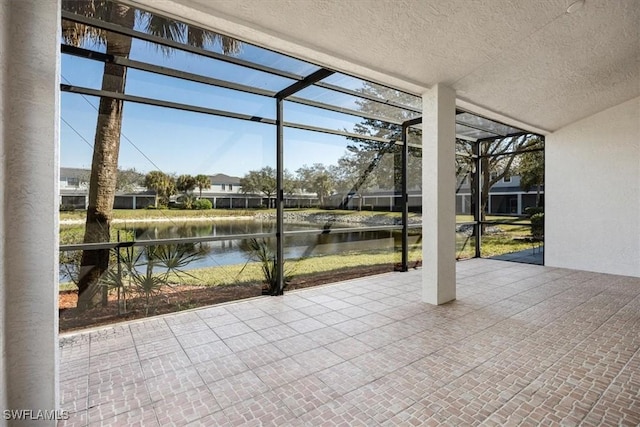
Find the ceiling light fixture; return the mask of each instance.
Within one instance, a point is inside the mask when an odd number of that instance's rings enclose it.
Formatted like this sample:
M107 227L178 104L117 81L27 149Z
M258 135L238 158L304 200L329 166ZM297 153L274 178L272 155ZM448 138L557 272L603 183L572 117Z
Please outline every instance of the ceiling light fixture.
M585 0L578 0L569 5L566 11L569 15L570 14L574 13L580 9L584 6Z

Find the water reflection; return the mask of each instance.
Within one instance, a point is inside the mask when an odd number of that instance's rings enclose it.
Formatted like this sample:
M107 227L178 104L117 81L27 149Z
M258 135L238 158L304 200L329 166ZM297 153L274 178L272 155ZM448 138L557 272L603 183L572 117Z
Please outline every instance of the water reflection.
M203 253L203 257L190 262L186 269L191 269L243 264L248 261L249 255L241 249L246 240L233 236L261 233L272 233L275 240L275 222L248 220L227 220L203 223L199 222L178 224L172 223L155 223L128 225L124 227L136 241L179 238L187 238L211 236L229 236L229 239L198 243L199 250ZM401 230L369 231L364 230L341 233L313 234L298 234L285 236L285 259L307 258L316 256L371 252L379 252L393 250L400 251L401 241ZM323 224L304 223L286 223L286 231L303 230L321 230ZM341 228L354 228L354 224L338 225L334 223L330 228L334 230ZM61 273L60 282L68 282L70 277ZM410 236L410 245L415 244L419 236Z
M239 220L200 224L184 224L176 225L156 224L136 226L128 229L133 231L137 241L144 240L212 236L230 236L229 240L224 240L201 243L207 250L208 257L190 264L190 268L197 268L224 265L239 264L247 262L247 256L241 249L242 239L232 238L238 235L260 233L275 233L275 222L266 222ZM321 255L336 254L353 251L368 251L384 248L393 247L399 237L399 233L394 231L359 231L353 232L333 234L307 235L293 235L285 237L285 258L296 258ZM305 223L294 224L288 223L286 227L287 231L302 230L314 230L321 229L321 225ZM333 230L347 227L332 225Z

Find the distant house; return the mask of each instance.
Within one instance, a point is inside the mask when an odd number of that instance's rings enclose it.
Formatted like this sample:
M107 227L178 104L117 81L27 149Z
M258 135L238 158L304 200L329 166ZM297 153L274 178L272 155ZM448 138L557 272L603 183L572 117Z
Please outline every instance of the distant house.
M202 198L210 200L215 208L244 208L261 206L264 200L259 196L241 194L240 178L223 174L210 175L211 188L202 190ZM90 169L60 167L60 205L62 209L86 209L88 205L88 194ZM155 204L155 193L143 187L137 187L125 192L121 191L116 193L114 201L114 209L141 209ZM194 193L199 195L199 190L195 189Z
M216 174L209 176L211 183L211 187L207 192L219 194L237 194L241 193L240 178L223 174Z
M60 176L59 180L61 189L78 189L81 185L88 186L88 183L90 175L90 170L86 169L78 168L74 168L60 167Z
M230 208L243 209L269 206L269 200L258 194L243 194L240 182L241 178L220 173L210 176L211 188L202 190L202 198L210 200L214 208ZM520 186L520 176L514 175L503 178L491 188L487 213L499 215L524 215L526 207L536 206L536 188L525 193ZM345 206L349 209L359 208L369 210L399 210L401 203L401 196L390 190L378 189L360 194L332 195L325 202L326 206L335 208ZM90 172L88 169L74 168L60 168L60 204L63 209L85 209L88 205L88 184ZM143 187L139 187L128 192L118 192L115 197L114 209L141 209L155 204L155 193ZM471 214L471 197L469 179L465 178L462 182L458 182L458 190L456 194L456 214ZM314 194L300 193L285 197L285 208L318 206L318 199ZM409 195L410 210L419 209L422 204L421 190L410 190ZM541 187L540 195L542 205L544 202L544 187ZM196 187L194 194L199 195L199 191Z
M63 209L86 209L88 201L87 195L90 172L88 169L61 167L59 180L60 204Z
M61 167L59 182L60 206L62 210L77 209L86 209L88 205L88 194L90 174L90 169ZM155 193L143 187L138 187L126 192L117 192L114 199L114 209L141 209L155 204Z
M490 190L487 209L487 213L497 215L524 215L527 207L536 207L537 191L536 187L532 188L527 192L522 189L520 185L520 177L517 175L510 175L501 179L492 186ZM471 195L469 179L465 178L462 182L458 182L458 188L456 194L456 214L472 214L471 207ZM544 206L544 184L540 189L540 203Z

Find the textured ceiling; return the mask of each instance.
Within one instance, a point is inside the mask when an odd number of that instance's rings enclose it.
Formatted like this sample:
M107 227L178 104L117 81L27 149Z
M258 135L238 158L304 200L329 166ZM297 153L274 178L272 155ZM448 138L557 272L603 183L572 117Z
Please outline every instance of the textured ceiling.
M517 1L509 0L244 0L129 0L184 17L225 33L336 69L418 93L437 83L448 84L456 90L458 99L483 111L490 111L536 128L550 131L640 95L640 0L586 0L583 6L569 15L567 8L574 0Z

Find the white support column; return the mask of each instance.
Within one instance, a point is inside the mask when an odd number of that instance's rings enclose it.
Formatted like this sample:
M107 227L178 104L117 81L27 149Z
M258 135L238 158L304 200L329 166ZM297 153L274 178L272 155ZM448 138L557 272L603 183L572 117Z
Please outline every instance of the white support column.
M423 95L423 153L422 157L423 173L423 246L422 301L433 304L442 304L456 299L455 230L455 184L456 180L455 165L455 92L448 87L438 84Z
M522 204L522 193L518 193L517 196L517 212L515 212L519 215L521 215L523 214L522 209L523 211Z
M0 179L2 190L0 197L0 272L1 276L0 305L0 348L2 356L0 370L0 405L1 409L50 410L58 409L58 281L59 127L59 50L60 0L0 0ZM11 425L33 425L34 421L28 420L23 422L7 422ZM37 421L37 425L55 426L57 421Z

